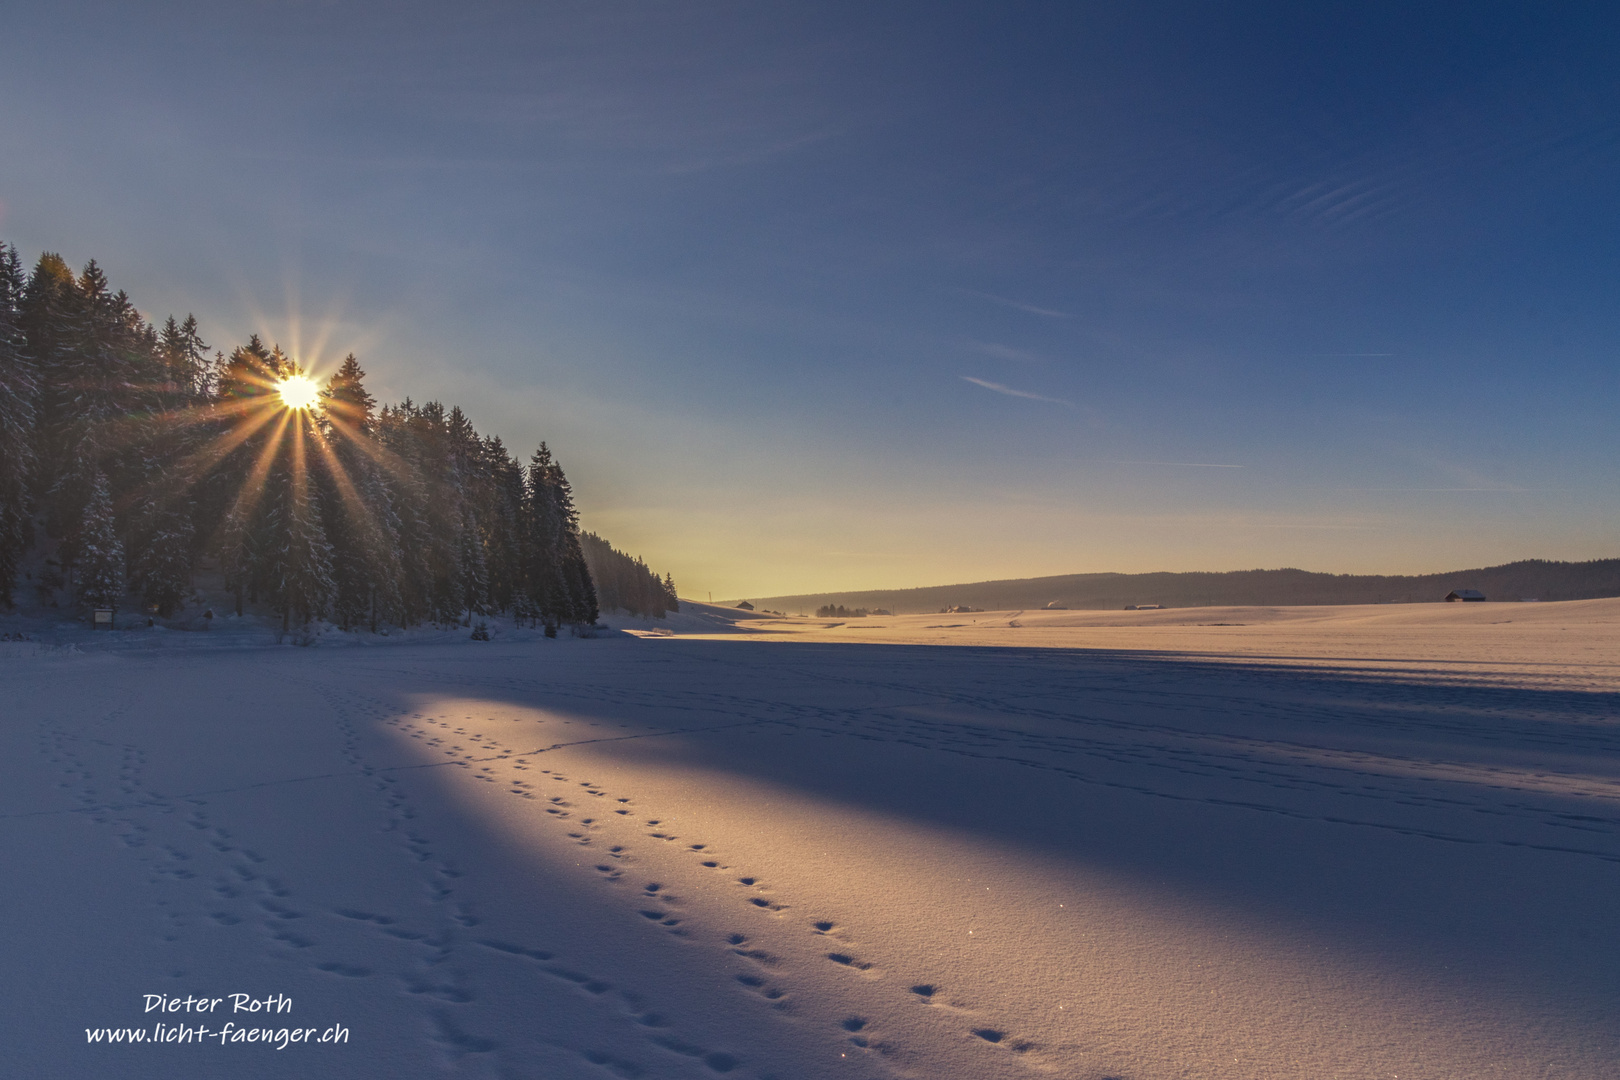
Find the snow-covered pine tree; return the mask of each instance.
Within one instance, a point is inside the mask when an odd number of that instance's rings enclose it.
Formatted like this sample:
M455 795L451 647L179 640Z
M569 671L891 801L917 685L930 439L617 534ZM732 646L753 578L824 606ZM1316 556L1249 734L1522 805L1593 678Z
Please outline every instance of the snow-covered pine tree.
M113 293L101 268L92 260L76 279L58 255L42 255L24 291L21 322L38 375L39 411L36 425L34 489L44 509L48 532L62 542L57 554L70 569L80 556L79 530L97 473L108 481L115 507L127 502L142 484L142 455L124 452L140 442L139 429L156 404L151 390L156 384L156 336L122 292Z
M105 476L98 470L92 475L89 493L76 532L78 543L78 597L84 603L93 607L115 608L124 590L124 550L118 536L109 485Z
M62 473L51 495L55 510L65 520L72 520L87 500L90 478L99 470L107 475L115 498L132 488L131 466L138 475L138 463L125 456L111 453L131 440L126 426L148 403L142 399L141 322L123 293L113 293L105 274L93 259L86 265L78 284L84 314L83 333L71 361L71 382L65 387L67 411L61 430Z
M88 335L88 314L74 274L59 254L42 253L24 289L19 321L36 378L37 408L33 444L34 467L30 477L36 504L49 506L47 527L53 536L64 537L76 529L82 502L66 517L58 499L47 502L48 494L58 488L68 460L69 431L75 423L84 342ZM65 565L71 566L73 555L72 547L61 553Z
M195 523L197 480L210 464L205 451L210 432L209 390L213 369L194 317L189 315L182 324L170 316L139 367L145 369L138 393L146 408L141 415L126 417L124 429L132 451L118 455L126 462L126 475L134 491L130 498L129 557L132 580L149 608L166 617L180 608L190 590L193 565L198 547Z
M295 445L292 454L284 454L270 477L267 495L270 504L266 519L267 546L265 568L271 601L282 616L283 632L295 621L301 626L326 613L335 590L332 578L332 550L324 532L319 509L297 440L307 438L307 433L295 430L291 435ZM294 416L294 423L308 423L304 415Z
M459 513L454 521L456 562L455 567L455 587L460 610L465 613L464 625L470 625L474 615L486 614L489 608L489 580L485 537L479 513L488 503L488 477L484 468L482 441L461 409L453 406L444 420L444 446L449 459Z
M521 464L509 455L497 436L485 440L484 452L489 476L488 504L483 514L488 542L489 587L491 604L495 610L513 610L522 592L521 524L523 513L523 472Z
M250 403L274 393L273 385L278 375L276 354L266 348L257 334L252 334L247 344L235 348L227 359L217 367L216 382L216 394L222 401L230 403Z
M384 408L379 415L377 427L378 440L392 466L379 476L386 489L398 521L399 587L402 625L414 625L430 617L432 572L431 547L431 524L427 506L429 495L418 466L419 443L411 430L418 411L409 398L397 406Z
M441 625L451 625L460 619L462 593L458 585L458 567L461 485L446 444L446 412L438 401L414 407L408 399L394 411L394 451L404 462L406 478L401 520L410 535L404 540L410 591L419 612L416 617Z
M218 449L198 465L207 472L193 487L196 521L207 524L201 542L217 551L227 588L233 592L238 615L245 613L246 604L271 587L267 569L270 546L266 530L268 479L282 448L276 439L286 428L274 418L277 407L274 386L279 373L280 357L253 334L246 345L236 347L218 366L212 421L200 431L200 437L212 437Z
M188 314L183 322L177 324L172 314L167 320L160 334L161 354L166 377L165 388L181 401L191 403L204 401L211 395L216 375L216 370L208 354L208 347L201 336L195 315Z
M549 491L549 472L552 462L548 447L543 441L530 460L526 473L524 517L524 591L533 617L545 624L548 635L554 635L566 606L566 595L558 563L557 540L560 531L555 520L555 508Z
M577 626L593 626L599 618L599 608L595 588L581 549L577 520L571 500L571 490L564 488L569 524L562 539L562 560L567 578L569 597L568 621Z
M370 629L375 633L379 621L406 626L407 620L403 592L405 571L405 562L401 544L402 527L399 515L394 505L392 489L385 482L382 469L371 463L361 463L361 481L358 486L362 501L369 514L368 550L374 557L367 570L369 577L367 618Z
M16 249L0 242L0 608L12 608L19 565L32 540L28 485L34 450L36 382L21 321L25 279Z
M159 479L154 482L152 492L136 515L134 524L135 548L132 571L144 602L161 616L170 616L183 605L190 588L193 550L194 530L184 492L175 490L175 485Z
M457 577L462 599L462 607L466 614L464 625L471 625L473 616L487 614L487 602L489 583L483 536L474 509L470 505L464 507L459 533Z
M323 389L322 433L331 451L320 459L316 475L320 485L322 516L333 551L334 617L343 629L366 623L375 631L378 618L390 623L401 621L399 577L402 571L398 521L388 489L377 476L374 399L364 387L365 372L351 353Z
M528 592L550 634L560 623L595 624L599 614L595 590L580 545L577 510L573 506L570 487L560 467L543 441L531 460L528 472L528 494L530 543Z
M253 584L252 577L254 568L258 561L258 553L260 530L254 528L253 516L249 507L240 502L227 512L218 530L218 553L225 586L234 596L235 613L239 616L244 615L247 596Z

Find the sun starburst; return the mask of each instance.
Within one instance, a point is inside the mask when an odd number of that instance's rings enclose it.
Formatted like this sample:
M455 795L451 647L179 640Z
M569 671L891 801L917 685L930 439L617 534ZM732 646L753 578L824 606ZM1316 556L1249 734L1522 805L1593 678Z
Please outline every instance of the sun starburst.
M281 381L277 389L282 400L287 408L296 410L311 408L318 400L319 389L314 381L303 375L292 375Z

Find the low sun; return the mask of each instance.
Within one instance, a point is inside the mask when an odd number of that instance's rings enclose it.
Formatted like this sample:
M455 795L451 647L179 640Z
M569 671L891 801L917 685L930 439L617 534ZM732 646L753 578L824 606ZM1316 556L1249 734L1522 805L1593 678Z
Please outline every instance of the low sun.
M312 380L303 375L294 375L280 382L279 393L285 405L290 409L306 409L315 404L318 396L318 388Z

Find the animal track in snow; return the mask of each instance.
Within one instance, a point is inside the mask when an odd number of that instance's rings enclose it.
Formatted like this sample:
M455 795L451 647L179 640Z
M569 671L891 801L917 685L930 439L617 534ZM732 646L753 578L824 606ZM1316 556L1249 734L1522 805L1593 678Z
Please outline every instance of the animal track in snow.
M369 977L372 973L371 969L363 967L348 965L336 962L327 962L315 966L315 970L338 975L347 978L360 978Z
M349 909L334 909L333 913L343 918L355 921L371 922L380 925L385 926L393 924L395 920L386 916Z

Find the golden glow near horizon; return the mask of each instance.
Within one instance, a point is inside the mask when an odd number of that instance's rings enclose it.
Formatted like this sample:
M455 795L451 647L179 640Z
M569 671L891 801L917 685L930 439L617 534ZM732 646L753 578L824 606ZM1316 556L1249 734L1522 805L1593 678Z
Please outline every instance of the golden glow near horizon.
M308 409L316 403L318 396L318 388L314 381L303 375L293 375L280 382L278 391L286 407L290 409Z

